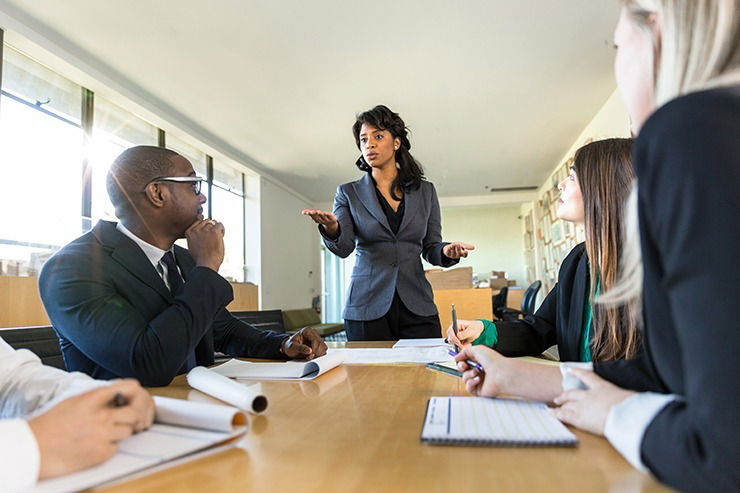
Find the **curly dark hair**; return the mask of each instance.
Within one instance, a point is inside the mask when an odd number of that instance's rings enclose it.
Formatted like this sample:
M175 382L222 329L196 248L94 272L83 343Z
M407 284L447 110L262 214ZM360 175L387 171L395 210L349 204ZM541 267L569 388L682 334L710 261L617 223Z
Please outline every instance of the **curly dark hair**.
M400 139L400 146L396 153L396 161L399 166L399 172L391 187L392 197L396 200L402 200L395 195L397 190L418 189L424 177L424 172L422 166L410 153L411 144L408 138L408 130L404 122L399 115L384 105L378 105L373 108L359 114L352 128L357 147L360 148L360 130L363 123L380 129L389 131L393 137ZM371 168L361 155L355 164L361 171L370 172Z

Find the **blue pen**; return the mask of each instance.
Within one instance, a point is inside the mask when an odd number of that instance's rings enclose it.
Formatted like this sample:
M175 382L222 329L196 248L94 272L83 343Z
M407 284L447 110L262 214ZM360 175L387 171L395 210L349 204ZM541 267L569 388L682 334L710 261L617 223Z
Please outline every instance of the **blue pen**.
M470 360L465 360L466 364L476 369L480 372L484 372L484 368L478 363L474 361ZM453 349L449 349L448 352L453 357L459 355L458 351L457 351Z

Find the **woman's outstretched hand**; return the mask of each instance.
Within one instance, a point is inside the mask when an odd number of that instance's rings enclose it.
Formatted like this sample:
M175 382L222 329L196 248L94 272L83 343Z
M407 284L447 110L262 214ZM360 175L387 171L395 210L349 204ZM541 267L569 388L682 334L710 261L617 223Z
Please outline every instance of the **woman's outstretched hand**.
M445 256L451 259L457 259L468 256L468 250L474 250L475 246L471 244L466 243L457 241L447 245L443 248L443 252Z
M333 213L316 210L303 210L302 214L309 217L317 224L322 226L329 237L336 238L339 233L339 224L337 218Z

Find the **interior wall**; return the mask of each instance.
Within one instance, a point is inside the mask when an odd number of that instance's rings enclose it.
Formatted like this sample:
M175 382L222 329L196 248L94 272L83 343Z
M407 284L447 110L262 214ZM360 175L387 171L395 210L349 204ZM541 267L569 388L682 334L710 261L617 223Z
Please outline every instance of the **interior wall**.
M458 266L473 266L473 273L479 273L479 279L487 279L491 270L506 271L508 278L516 280L518 285L526 285L519 206L514 204L506 206L480 206L445 208L441 209L443 240L448 241L463 241L475 245L475 251L471 251L468 258L462 260Z
M262 179L260 185L261 262L260 288L261 292L260 310L310 308L312 298L320 293L321 285L321 278L319 250L319 234L313 222L308 218L301 215L301 211L314 206L267 179Z

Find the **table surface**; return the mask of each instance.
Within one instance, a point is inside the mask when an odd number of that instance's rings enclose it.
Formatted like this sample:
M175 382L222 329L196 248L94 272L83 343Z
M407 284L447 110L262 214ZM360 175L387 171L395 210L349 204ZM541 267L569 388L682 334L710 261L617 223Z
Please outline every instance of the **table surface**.
M432 396L467 395L459 378L431 370L422 365L396 365L392 366L341 366L311 381L271 381L261 383L270 405L264 415L249 417L250 429L239 445L122 483L94 490L110 492L177 491L185 492L254 491L454 491L569 491L670 491L650 477L635 470L603 438L573 429L580 442L576 448L518 448L426 445L419 442L427 401ZM181 375L166 387L149 389L152 394L187 399L216 401L189 387ZM346 347L388 347L390 343L348 343Z

